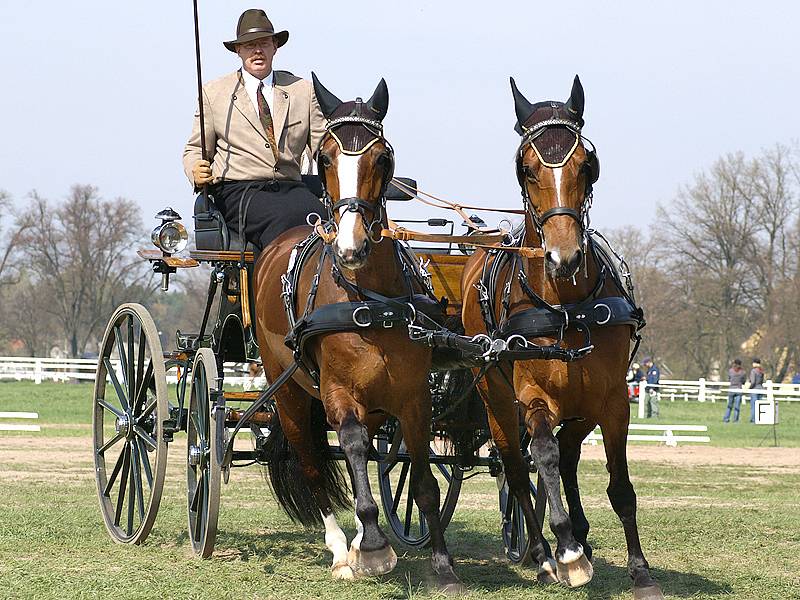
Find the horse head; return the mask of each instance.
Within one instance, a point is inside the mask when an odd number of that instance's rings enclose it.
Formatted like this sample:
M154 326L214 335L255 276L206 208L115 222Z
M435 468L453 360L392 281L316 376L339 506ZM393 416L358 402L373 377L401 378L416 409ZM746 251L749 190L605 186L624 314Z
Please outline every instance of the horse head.
M394 153L392 147L384 137L382 123L388 109L388 89L385 81L381 79L372 96L365 102L358 98L354 101L344 102L328 91L312 72L314 90L322 112L328 123L316 155L318 170L324 189L324 199L329 212L329 219L334 223L335 235L332 245L337 262L347 269L356 270L364 266L372 245L380 241L380 230L388 225L385 206L385 192L394 172Z
M589 222L588 212L591 205L592 186L599 176L599 165L593 144L588 149L584 143L589 141L582 136L584 101L583 88L576 74L568 102L550 101L530 103L518 89L513 78L510 79L517 117L516 130L523 137L516 156L516 171L526 208L526 235L538 235L538 240L545 252L545 263L549 273L556 278L572 278L581 265L585 255Z

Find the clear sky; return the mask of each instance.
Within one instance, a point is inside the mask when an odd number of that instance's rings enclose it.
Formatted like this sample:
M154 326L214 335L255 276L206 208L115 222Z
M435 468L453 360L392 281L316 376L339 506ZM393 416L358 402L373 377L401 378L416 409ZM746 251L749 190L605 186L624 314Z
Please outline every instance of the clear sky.
M596 144L602 166L591 217L597 227L652 223L656 203L669 203L679 185L724 153L741 150L750 155L777 142L790 142L800 137L798 38L800 3L787 1L557 2L296 1L262 5L277 28L290 30L290 40L276 55L275 66L309 78L312 68L328 88L344 100L371 94L381 75L387 79L391 98L385 132L397 151L397 174L417 178L422 189L465 203L513 207L521 204L511 159L518 142L508 78L512 74L528 100L567 99L574 74L579 73L586 93L585 134ZM180 163L196 102L192 1L0 1L0 55L2 62L0 184L21 205L32 188L54 201L63 198L73 183L92 183L108 198L125 195L141 204L145 223L167 203L189 218L194 199ZM221 41L233 39L238 16L254 2L199 0L204 81L208 81L239 67L238 58L223 48ZM406 203L389 209L394 217L428 215L432 209Z

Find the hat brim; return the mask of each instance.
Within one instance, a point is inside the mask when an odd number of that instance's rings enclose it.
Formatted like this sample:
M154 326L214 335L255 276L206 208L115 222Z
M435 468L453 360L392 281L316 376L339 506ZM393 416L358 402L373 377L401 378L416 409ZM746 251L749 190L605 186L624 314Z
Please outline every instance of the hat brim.
M232 52L236 53L236 45L250 42L259 39L274 37L277 49L281 47L288 41L289 32L285 30L274 33L260 32L246 33L235 40L223 42L224 47Z

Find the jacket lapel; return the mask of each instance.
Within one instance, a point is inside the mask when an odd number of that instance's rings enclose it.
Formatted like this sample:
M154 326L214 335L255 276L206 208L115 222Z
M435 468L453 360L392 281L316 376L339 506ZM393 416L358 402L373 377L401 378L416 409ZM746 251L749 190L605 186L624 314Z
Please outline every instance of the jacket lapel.
M232 99L234 106L257 132L262 138L266 139L266 135L263 127L257 113L256 113L251 100L248 94L239 71L236 85L232 95Z
M273 126L276 140L279 146L281 137L286 124L289 108L289 96L288 91L284 87L286 83L283 76L282 72L275 71L274 76L273 113Z

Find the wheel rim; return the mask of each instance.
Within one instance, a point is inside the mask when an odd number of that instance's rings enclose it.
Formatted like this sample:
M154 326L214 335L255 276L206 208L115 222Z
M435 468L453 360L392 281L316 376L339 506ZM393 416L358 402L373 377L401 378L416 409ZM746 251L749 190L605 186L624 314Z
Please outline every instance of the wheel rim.
M220 494L220 478L219 453L216 447L218 440L222 439L219 429L224 427L224 417L218 421L213 417L212 385L216 385L217 372L215 358L211 350L203 348L199 351L194 363L187 424L187 491L189 534L194 552L204 558L212 556L216 535ZM219 413L224 416L224 407Z
M392 445L400 444L398 459L392 463L378 462L378 478L381 500L385 516L396 539L406 545L415 548L426 547L430 542L430 533L423 514L414 503L411 487L410 468L411 464L401 437L394 439ZM447 528L455 509L462 484L463 472L454 464L444 464L432 463L431 468L438 481L440 489L446 488L446 493L441 497L440 518L443 530ZM390 442L384 438L377 438L377 449L382 454L390 451ZM437 457L441 455L436 449L430 447L430 456Z
M103 340L94 387L93 434L93 448L98 496L106 528L114 540L123 543L142 543L152 528L158 509L163 488L167 449L163 433L163 422L167 414L165 373L161 346L155 325L146 309L140 305L126 304L117 309L108 324Z

